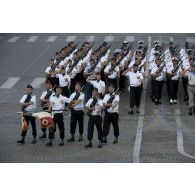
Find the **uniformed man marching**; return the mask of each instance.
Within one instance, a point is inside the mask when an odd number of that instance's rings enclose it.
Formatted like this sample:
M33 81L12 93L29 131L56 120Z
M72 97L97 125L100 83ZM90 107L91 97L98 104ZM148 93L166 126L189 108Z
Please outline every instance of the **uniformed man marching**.
M188 88L189 104L189 115L195 114L195 60L194 58L190 58L189 60L190 68L187 70L189 70L188 75L188 80L189 80L188 84Z
M160 99L161 99L162 89L164 82L166 68L165 70L164 64L162 64L162 62L160 58L157 58L155 61L155 65L152 67L151 72L150 74L154 82L154 101L156 105L161 104Z
M29 128L29 123L31 124L32 128L32 132L33 138L31 143L36 143L36 138L37 134L36 129L36 122L35 118L30 115L30 113L34 112L36 108L36 97L33 93L33 87L31 85L27 85L26 92L26 94L21 98L20 103L22 107L22 112L24 113L23 117L25 125L24 126L21 134L22 138L16 142L19 143L23 144L25 143L25 139L27 132L28 126Z
M40 98L41 108L42 106L43 111L46 110L50 109L49 108L49 101L50 97L54 95L55 93L53 90L51 82L48 80L46 82L46 90L44 91L43 92ZM46 128L43 127L41 128L43 133L42 136L38 137L41 138L46 138Z
M101 76L98 72L96 75L93 75L87 78L89 79L85 80L90 83L92 86L93 84L93 87L98 89L98 96L102 99L104 95L105 91L105 82L101 80Z
M78 82L75 86L75 92L70 95L69 101L70 101L68 106L71 110L70 127L70 131L71 135L70 139L67 140L70 142L76 141L74 135L76 130L77 122L78 120L79 128L79 138L78 140L79 142L83 140L83 136L84 120L84 110L84 94L81 90L82 84Z
M102 130L102 117L101 115L103 107L102 98L101 100L98 96L98 89L96 88L94 88L92 92L92 98L89 99L85 106L86 109L88 113L89 118L88 123L88 129L87 136L89 143L84 147L91 147L93 146L92 143L94 129L94 125L96 125L97 130L98 134L98 139L99 141L98 148L102 148L103 133Z
M109 85L108 90L109 93L105 95L104 99L103 100L103 104L105 111L103 127L103 143L107 143L107 137L109 133L110 128L110 124L112 123L114 130L114 139L113 144L118 143L119 129L118 122L119 116L118 112L119 106L119 102L120 98L119 95L113 90L115 89L113 85Z
M60 141L59 146L63 146L64 144L65 131L63 117L63 111L65 106L66 105L64 104L69 102L69 99L66 97L61 95L62 91L62 88L59 86L57 86L56 89L56 94L51 97L50 100L49 107L49 111L51 111L53 116L53 119L55 126L54 128L50 128L49 131L49 140L50 140L47 144L48 146L52 146L52 139L54 138L54 134L56 130L56 126L57 124L59 129L61 142Z
M136 112L139 113L140 113L139 106L140 108L140 102L142 90L143 79L143 75L138 70L138 66L139 65L135 64L133 66L133 72L130 68L123 72L123 76L124 75L129 77L130 87L130 109L128 113L131 114L133 114L133 109L135 105L136 107Z

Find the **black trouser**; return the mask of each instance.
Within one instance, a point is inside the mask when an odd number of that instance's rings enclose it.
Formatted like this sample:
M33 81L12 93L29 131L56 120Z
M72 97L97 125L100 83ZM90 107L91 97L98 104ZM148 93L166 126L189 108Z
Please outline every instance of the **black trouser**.
M116 90L118 86L117 85L117 78L112 78L114 79L108 78L106 78L106 83L107 87L112 84L112 86L113 84Z
M175 100L177 100L177 94L178 90L179 80L170 80L170 84L169 82L170 86L170 99Z
M160 100L161 99L162 89L164 81L160 81L154 80L154 98L158 100Z
M32 127L32 134L35 138L37 134L36 129L36 119L34 117L30 116L24 116L24 118L27 124L29 125L29 121ZM22 130L21 136L24 137L26 136L27 132L27 130Z
M78 120L79 128L79 132L82 136L83 132L84 124L84 114L83 110L77 111L76 111L72 109L71 111L70 126L70 132L73 136L74 135L76 130L77 122Z
M171 83L171 79L169 78L167 78L166 82L167 88L167 92L169 100L170 99L172 99L171 96L171 87L170 89L171 86L170 81Z
M64 86L63 88L62 86L62 91L61 95L64 96L69 97L69 93L68 86Z
M93 85L89 83L86 83L85 86L84 95L85 93L85 102L86 102L91 98L92 94Z
M182 77L182 82L185 95L185 97L189 98L188 97L188 88L187 90L188 82L188 77Z
M64 135L66 133L64 133L65 131L63 117L63 113L56 113L55 115L54 113L54 117L53 119L55 126L54 128L50 128L49 131L49 139L53 139L54 138L54 134L56 130L56 123L58 126L60 134L60 138L63 139L64 139Z
M142 87L140 86L136 87L130 86L130 107L133 108L136 104L136 107L139 107L140 106L140 102L142 90Z
M76 84L75 78L73 79L71 79L70 91L72 94L75 90L75 82Z
M114 136L117 137L119 136L119 131L118 120L119 116L118 113L109 113L106 111L104 116L103 131L103 135L104 137L108 136L110 128L111 123L112 123L114 130Z
M122 75L122 71L120 72L120 76L119 87L120 91L125 90L125 86L126 76Z
M59 84L59 78L53 77L48 77L48 79L51 83L53 87L56 86L60 85ZM54 90L55 92L56 87Z
M94 129L94 125L96 125L98 136L98 140L101 141L102 141L103 137L102 124L102 117L100 115L96 115L94 116L90 114L89 116L88 125L88 139L90 142L93 138Z
M155 82L154 78L151 78L151 97L154 97L154 82Z

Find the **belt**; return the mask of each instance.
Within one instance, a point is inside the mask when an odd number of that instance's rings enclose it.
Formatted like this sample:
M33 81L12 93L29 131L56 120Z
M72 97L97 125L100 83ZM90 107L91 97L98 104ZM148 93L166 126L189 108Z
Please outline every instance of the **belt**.
M75 109L73 108L74 111L83 111L83 109Z
M188 84L188 86L193 87L195 87L195 85L192 85Z

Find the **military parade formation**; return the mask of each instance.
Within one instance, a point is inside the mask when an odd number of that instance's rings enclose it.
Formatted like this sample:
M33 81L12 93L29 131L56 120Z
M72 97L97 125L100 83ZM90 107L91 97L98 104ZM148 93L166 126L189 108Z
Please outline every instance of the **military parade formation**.
M79 49L79 43L71 42L55 54L54 58L50 59L49 64L45 71L45 89L39 99L39 104L42 109L42 112L36 112L37 106L37 101L36 96L33 92L33 86L27 84L26 93L20 100L22 121L22 128L21 139L16 142L24 145L26 135L30 123L32 128L33 144L37 143L37 138L36 118L40 119L42 134L39 139L48 139L47 146L52 146L55 137L57 127L59 129L60 141L59 146L64 146L65 133L64 116L64 112L70 110L70 136L67 140L68 143L75 142L75 133L78 125L79 136L77 142L83 142L84 124L84 116L88 115L87 134L88 143L83 147L93 147L93 139L94 129L96 126L98 138L98 148L102 148L105 143L106 145L111 123L114 131L113 144L118 144L120 132L119 127L119 113L120 95L125 94L126 88L128 88L130 100L128 114L140 113L141 98L144 87L144 81L147 77L151 78L151 92L150 90L151 101L156 105L161 104L162 91L164 84L166 85L168 102L170 106L174 104L178 104L178 90L179 82L181 79L185 96L184 100L189 108L189 116L195 114L195 57L193 47L187 42L182 46L171 42L167 44L154 41L151 49L141 40L137 43L131 44L126 41L123 42L120 48L115 49L113 53L111 51L111 45L104 41L98 48L94 48L94 43L84 42ZM134 52L133 47L137 47Z

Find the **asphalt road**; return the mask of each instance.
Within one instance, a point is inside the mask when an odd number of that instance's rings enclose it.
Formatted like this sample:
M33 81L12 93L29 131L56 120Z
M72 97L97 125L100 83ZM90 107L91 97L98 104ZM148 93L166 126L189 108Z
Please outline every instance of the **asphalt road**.
M94 48L96 48L105 40L113 42L111 49L113 50L120 47L122 42L128 38L128 41L137 43L141 39L150 45L155 40L167 43L171 40L183 46L187 39L193 45L195 42L195 34L110 34L0 34L0 133L0 162L97 162L122 162L126 163L137 162L151 162L160 163L164 162L168 163L195 162L195 123L194 116L188 116L188 108L183 100L184 96L181 81L179 88L179 105L169 106L167 98L166 87L164 84L163 91L162 104L157 106L152 103L150 99L150 80L148 80L148 84L145 90L146 96L144 101L144 94L142 97L142 110L141 114L127 115L129 104L129 96L128 92L121 94L120 109L120 135L118 144L112 144L113 138L113 130L111 129L108 139L108 144L104 145L102 149L97 149L97 133L94 134L94 147L89 149L83 147L87 141L86 137L87 115L85 118L85 133L83 142L68 143L66 142L64 147L58 147L59 135L57 131L53 148L48 148L45 144L47 140L37 140L37 144L33 145L30 143L31 137L31 129L27 135L26 145L18 145L16 142L20 136L21 128L20 117L15 113L21 109L18 104L19 100L24 93L26 85L32 83L35 78L44 78L44 71L47 66L48 60L54 56L55 52L65 45L71 40L79 41L79 45L87 39L95 42ZM69 138L69 111L65 115L65 137ZM34 91L38 99L44 87L44 83L40 83L41 85ZM42 134L37 120L38 132L38 136ZM11 80L15 77L15 81ZM78 138L78 131L76 135Z

